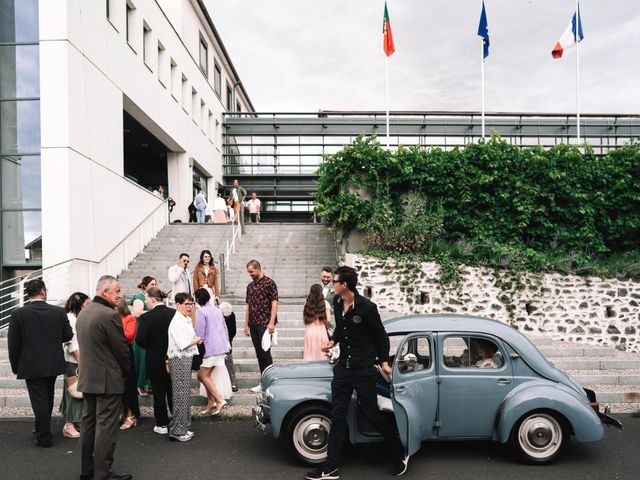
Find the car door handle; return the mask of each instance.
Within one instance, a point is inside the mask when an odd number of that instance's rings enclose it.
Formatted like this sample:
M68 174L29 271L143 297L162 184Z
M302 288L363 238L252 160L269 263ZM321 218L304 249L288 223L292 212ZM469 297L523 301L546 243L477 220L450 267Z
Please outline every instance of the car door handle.
M406 387L404 386L396 386L395 388L395 392L397 393L401 393L405 391L406 389Z
M511 380L507 378L499 378L497 381L497 383L502 385L506 385L511 383Z

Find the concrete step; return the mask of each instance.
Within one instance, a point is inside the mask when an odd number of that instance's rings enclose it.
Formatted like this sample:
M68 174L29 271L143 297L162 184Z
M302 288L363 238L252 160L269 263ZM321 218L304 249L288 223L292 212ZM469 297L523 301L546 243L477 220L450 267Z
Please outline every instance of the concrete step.
M640 369L640 359L618 359L614 358L608 359L603 359L599 357L589 357L577 358L573 357L569 358L558 357L549 359L555 366L563 370L580 370L584 369L595 370L635 370Z

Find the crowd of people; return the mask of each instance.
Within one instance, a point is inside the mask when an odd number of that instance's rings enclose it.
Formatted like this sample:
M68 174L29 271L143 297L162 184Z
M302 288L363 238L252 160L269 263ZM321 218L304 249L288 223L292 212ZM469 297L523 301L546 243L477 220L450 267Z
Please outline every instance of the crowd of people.
M188 442L195 437L190 429L192 372L197 371L201 394L207 401L199 415L218 416L237 389L232 343L236 333L236 317L229 302L220 302L219 273L210 250L203 250L193 271L189 271L190 256L183 252L166 274L172 288L168 296L159 289L157 279L146 275L137 287L141 290L126 301L117 278L107 275L99 279L93 299L81 292L72 293L63 308L47 304L47 289L41 278L27 282L25 290L31 301L12 312L8 341L11 366L17 377L25 378L35 417L34 444L48 448L52 445L51 420L56 376L63 374L65 386L60 411L64 418L63 437L80 438L81 460L81 478L126 480L132 476L115 474L111 469L118 430L136 428L140 414L139 397L153 395L154 433L168 436L171 441ZM308 474L305 478L337 478L348 400L355 388L369 418L384 434L395 462L405 470L407 459L394 429L386 425L377 411L375 389L368 371L376 358L381 360L383 369L388 370L388 340L375 305L355 291L357 273L348 267L323 267L319 283L311 286L301 313L301 322L304 326L304 360L322 360L336 343L346 344L334 369L332 421L328 460L323 468ZM272 362L271 345L277 335L279 297L276 283L264 273L258 260L250 260L245 267L251 281L246 287L244 333L251 338L261 374ZM259 383L250 390L257 393L262 389ZM358 325L364 319L365 330Z
M196 194L192 202L188 207L189 217L189 222L198 223L239 223L240 219L240 209L243 208L247 215L250 223L259 223L262 206L261 202L257 197L256 192L252 192L250 198L246 200L247 194L246 189L239 185L237 178L233 182L233 186L229 193L229 196L225 199L221 191L215 192L215 197L213 201L209 202L203 189L198 184L196 187Z

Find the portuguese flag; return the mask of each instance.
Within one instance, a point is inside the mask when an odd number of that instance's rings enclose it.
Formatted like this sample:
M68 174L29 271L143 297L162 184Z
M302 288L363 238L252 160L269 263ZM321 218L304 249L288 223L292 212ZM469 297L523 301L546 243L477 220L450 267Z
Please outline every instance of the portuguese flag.
M386 1L385 2L384 8L383 29L383 48L385 53L387 57L391 56L395 52L395 48L392 33L388 11Z

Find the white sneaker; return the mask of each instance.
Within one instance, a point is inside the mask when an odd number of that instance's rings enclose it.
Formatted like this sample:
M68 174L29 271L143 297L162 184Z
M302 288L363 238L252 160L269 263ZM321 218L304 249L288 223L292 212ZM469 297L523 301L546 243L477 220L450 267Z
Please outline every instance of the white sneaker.
M261 393L262 391L261 385L259 383L258 385L250 389L251 392L256 393Z
M168 434L168 427L164 426L155 426L153 429L154 432L158 434L164 435Z

